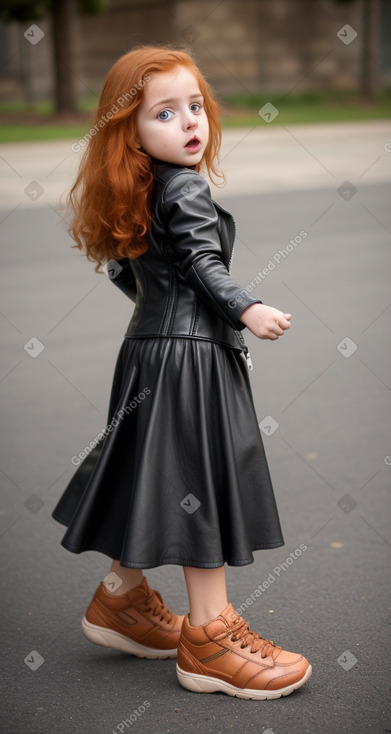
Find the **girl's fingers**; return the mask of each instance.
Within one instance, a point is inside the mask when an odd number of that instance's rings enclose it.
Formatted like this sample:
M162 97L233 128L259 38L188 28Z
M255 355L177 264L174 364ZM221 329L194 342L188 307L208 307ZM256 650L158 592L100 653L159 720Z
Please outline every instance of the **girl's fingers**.
M280 324L282 323L277 322L275 327L274 330L278 335L282 335L287 328L289 328L289 323L285 324Z
M281 312L277 312L277 313L273 315L269 322L263 325L262 332L264 333L254 332L262 339L266 339L275 340L282 336L289 327L290 329L290 325L291 314L285 314Z
M273 338L278 338L278 337L283 335L284 334L284 330L277 325L275 325L269 329L269 334L273 335Z
M287 329L290 327L290 323L288 319L280 319L277 323L278 326L283 329Z

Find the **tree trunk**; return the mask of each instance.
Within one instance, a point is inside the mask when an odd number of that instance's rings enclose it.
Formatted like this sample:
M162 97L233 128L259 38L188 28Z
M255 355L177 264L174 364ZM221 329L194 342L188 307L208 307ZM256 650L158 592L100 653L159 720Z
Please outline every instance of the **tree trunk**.
M362 52L361 81L361 94L368 100L373 101L379 89L379 62L380 34L381 6L381 0L364 0L363 5L362 30L362 39L363 43Z
M23 34L26 29L26 22L18 22L18 35L20 58L20 76L23 92L24 99L30 106L38 101L34 89L31 59L31 45L27 42Z
M77 100L75 78L75 38L77 17L75 0L52 0L52 16L54 59L55 97L56 112L70 112L72 113L77 111Z

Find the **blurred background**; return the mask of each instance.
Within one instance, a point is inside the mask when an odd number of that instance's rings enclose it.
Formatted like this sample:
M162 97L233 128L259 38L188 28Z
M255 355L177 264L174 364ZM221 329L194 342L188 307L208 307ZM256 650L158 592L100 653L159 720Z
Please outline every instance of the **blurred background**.
M21 0L2 0L0 14L0 120L2 141L81 136L95 106L106 74L117 58L141 43L171 43L191 51L224 105L223 125L263 124L256 111L267 101L272 102L281 112L274 124L339 120L389 118L391 110L391 0Z
M3 593L0 624L5 633L2 682L6 685L0 730L17 734L107 734L124 730L123 720L146 699L151 705L134 726L138 734L239 732L246 734L359 734L391 732L389 698L390 570L391 374L390 325L391 222L390 195L391 131L391 0L16 0L2 0L0 9L0 235L2 243L0 315L0 412L3 418L0 451L0 589ZM313 665L313 677L302 689L279 701L245 701L218 694L204 698L179 688L173 661L144 661L92 645L81 635L80 622L96 586L109 570L109 559L98 551L72 555L59 544L65 530L50 515L76 468L72 462L107 424L107 413L114 366L134 305L77 250L62 221L60 196L73 184L83 148L78 144L90 129L105 75L121 55L144 43L167 43L189 50L217 92L223 111L222 165L228 185L211 193L234 217L238 228L231 274L251 295L292 315L292 329L278 342L266 342L245 331L255 369L250 374L256 412L270 467L286 546L254 555L254 562L242 568L227 567L228 594L236 609L248 605L244 616L253 629L287 649L303 653ZM147 579L175 612L186 613L188 604L181 567L168 565L148 570ZM273 574L275 582L250 604L251 594Z

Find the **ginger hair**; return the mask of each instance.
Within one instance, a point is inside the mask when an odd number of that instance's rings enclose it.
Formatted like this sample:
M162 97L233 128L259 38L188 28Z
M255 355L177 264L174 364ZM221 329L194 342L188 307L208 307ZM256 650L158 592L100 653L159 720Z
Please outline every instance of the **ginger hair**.
M136 114L144 95L144 89L150 74L169 71L177 65L182 65L194 74L204 99L204 106L209 124L209 139L202 161L191 168L199 173L204 164L209 175L217 185L216 177L225 177L216 169L221 141L221 128L219 118L219 106L209 85L191 56L186 52L162 46L141 46L121 56L107 74L100 96L90 137L81 159L76 180L67 195L65 217L72 208L72 219L67 231L77 244L71 246L84 251L88 260L96 262L95 272L108 260L126 257L137 258L148 250L147 234L151 221L151 202L154 177L151 157L137 147L136 132Z

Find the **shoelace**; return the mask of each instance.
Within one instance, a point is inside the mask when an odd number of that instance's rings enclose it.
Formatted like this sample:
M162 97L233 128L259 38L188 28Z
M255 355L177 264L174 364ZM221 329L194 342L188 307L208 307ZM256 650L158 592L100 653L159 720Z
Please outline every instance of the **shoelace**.
M257 633L249 629L249 625L243 618L239 617L233 624L228 633L232 641L237 641L242 640L241 648L244 648L251 644L250 652L254 653L261 649L261 657L264 658L271 656L278 650L283 650L280 646L275 645L272 641L263 638Z
M163 602L162 598L159 592L151 590L144 602L145 607L147 612L152 611L154 616L159 616L161 621L165 620L170 624L173 614ZM157 596L158 602L156 599Z

